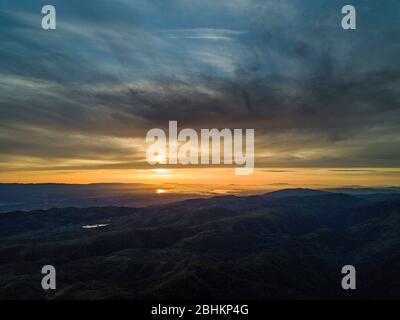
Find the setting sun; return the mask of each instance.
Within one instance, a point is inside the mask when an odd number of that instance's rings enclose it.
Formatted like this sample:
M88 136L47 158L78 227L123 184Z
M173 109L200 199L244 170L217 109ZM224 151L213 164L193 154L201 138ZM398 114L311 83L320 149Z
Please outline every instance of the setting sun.
M163 168L160 168L151 170L153 172L158 174L162 174L172 172L170 171L172 170Z

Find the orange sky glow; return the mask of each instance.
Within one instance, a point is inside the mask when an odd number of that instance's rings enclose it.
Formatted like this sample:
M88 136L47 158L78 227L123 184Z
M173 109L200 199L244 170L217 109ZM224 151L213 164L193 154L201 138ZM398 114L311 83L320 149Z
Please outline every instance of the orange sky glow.
M349 169L305 168L290 169L280 168L257 168L251 176L236 176L233 168L164 168L158 167L146 169L122 169L63 171L29 171L21 173L6 172L0 173L0 181L4 183L75 183L79 184L98 183L139 183L150 184L168 187L161 190L175 189L174 191L206 190L213 188L221 193L236 191L256 192L260 190L271 190L296 187L323 188L358 185L367 186L388 186L400 184L400 169L353 168Z

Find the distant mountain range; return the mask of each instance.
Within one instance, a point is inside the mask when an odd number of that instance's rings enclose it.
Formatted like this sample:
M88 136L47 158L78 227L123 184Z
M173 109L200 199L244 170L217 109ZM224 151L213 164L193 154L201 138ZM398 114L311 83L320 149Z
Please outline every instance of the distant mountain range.
M194 191L188 191L184 188L177 190L173 184L164 194L155 196L158 189L164 187L147 184L138 184L130 183L126 184L118 183L80 184L0 184L0 213L21 210L25 211L40 210L55 208L72 207L83 208L95 206L110 206L143 207L151 205L157 205L180 201L187 199L198 198L202 196L209 197L213 193L204 194ZM382 200L395 198L400 192L400 188L396 187L380 188L366 188L356 186L348 188L340 188L320 190L300 189L287 189L269 193L265 196L272 197L314 195L325 192L349 194L362 197L366 196L370 198L374 197Z
M0 299L261 299L400 299L400 193L362 192L358 195L303 189L290 189L260 195L243 197L229 196L187 200L166 205L158 205L142 208L110 207L68 208L6 213L0 215ZM52 293L43 291L40 286L42 265L55 265L58 277L57 290ZM357 290L347 292L341 288L341 267L349 264L355 266L357 271Z
M0 213L18 210L30 211L32 210L68 207L72 206L81 208L95 206L147 206L153 204L162 204L198 196L198 195L188 192L171 192L155 197L158 186L147 184L122 183L76 184L56 184L48 183L46 184L0 184Z

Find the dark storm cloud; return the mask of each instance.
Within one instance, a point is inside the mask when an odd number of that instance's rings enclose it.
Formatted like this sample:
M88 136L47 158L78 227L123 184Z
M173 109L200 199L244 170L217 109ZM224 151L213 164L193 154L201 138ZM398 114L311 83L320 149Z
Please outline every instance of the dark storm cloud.
M352 1L358 11L358 30L345 32L340 28L341 4L330 1L212 1L136 1L121 0L117 1L55 1L58 17L57 31L40 30L40 7L35 0L18 3L3 0L0 10L0 123L0 147L1 159L20 156L34 157L46 160L57 159L127 160L131 155L123 144L104 146L101 139L143 138L147 130L154 127L166 127L169 120L177 120L181 127L207 128L211 127L256 128L257 166L322 166L398 166L399 151L400 87L399 43L400 27L398 21L400 6L399 1L387 1L384 6L375 1ZM138 163L144 156L136 150Z

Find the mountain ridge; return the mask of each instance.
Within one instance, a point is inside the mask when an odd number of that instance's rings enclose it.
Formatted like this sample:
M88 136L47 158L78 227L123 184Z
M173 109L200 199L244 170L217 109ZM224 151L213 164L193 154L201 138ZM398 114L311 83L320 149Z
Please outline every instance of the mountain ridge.
M354 299L399 298L400 235L400 200L374 201L346 194L324 193L316 195L312 192L301 190L302 196L271 197L257 196L198 199L144 208L115 207L61 208L4 214L0 216L0 299L8 299L229 299ZM40 288L40 268L45 264L55 264L60 279L59 290L52 294L45 294ZM359 290L349 293L340 289L341 267L347 264L355 265L358 272L357 283ZM83 229L84 225L107 225L101 228ZM284 192L287 196L300 190Z

